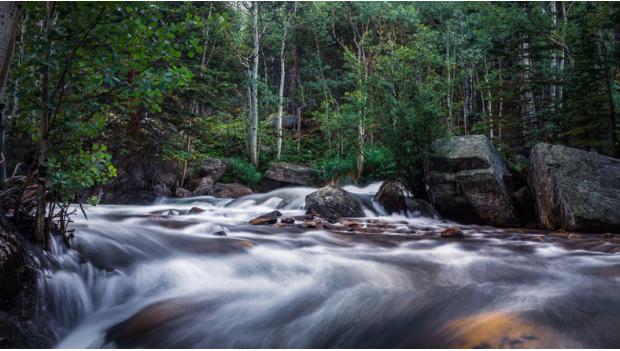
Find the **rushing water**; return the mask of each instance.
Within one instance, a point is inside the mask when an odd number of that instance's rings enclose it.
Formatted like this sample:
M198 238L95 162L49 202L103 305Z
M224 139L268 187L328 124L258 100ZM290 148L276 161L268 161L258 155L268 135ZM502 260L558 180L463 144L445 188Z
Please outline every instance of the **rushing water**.
M220 347L512 347L619 347L620 339L620 255L570 247L557 240L544 241L530 240L539 233L462 225L467 239L443 239L433 234L454 223L407 214L387 216L371 199L379 184L363 188L348 187L365 205L366 216L393 224L396 228L424 228L420 231L388 231L382 234L340 233L294 227L250 226L248 220L277 208L286 215L303 215L304 198L312 188L288 188L233 200L202 197L187 199L164 199L150 206L108 206L86 207L87 217L75 216L75 234L69 248L56 239L40 279L41 308L38 321L53 331L60 347ZM189 215L191 207L198 207L206 211Z

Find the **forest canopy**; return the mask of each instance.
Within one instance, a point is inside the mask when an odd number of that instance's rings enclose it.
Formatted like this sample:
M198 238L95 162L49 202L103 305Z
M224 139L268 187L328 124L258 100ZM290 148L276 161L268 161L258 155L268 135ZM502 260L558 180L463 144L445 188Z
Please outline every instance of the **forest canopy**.
M620 11L617 2L538 2L93 2L29 2L18 5L12 56L4 89L2 177L23 174L39 185L41 203L78 201L83 191L105 184L138 160L166 160L179 163L181 184L192 160L208 157L234 158L237 179L252 186L270 163L280 160L319 168L322 178L345 182L365 182L376 179L399 179L414 189L422 173L421 163L432 140L451 135L485 134L517 168L520 155L538 141L558 143L611 155L620 156L618 117L620 70Z

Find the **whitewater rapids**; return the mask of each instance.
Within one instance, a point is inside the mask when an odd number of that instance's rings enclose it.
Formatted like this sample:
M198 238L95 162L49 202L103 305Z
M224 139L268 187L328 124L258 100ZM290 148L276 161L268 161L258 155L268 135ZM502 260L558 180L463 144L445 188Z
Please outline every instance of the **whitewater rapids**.
M39 278L39 310L36 323L50 330L59 348L109 348L116 347L199 348L456 347L620 347L620 254L569 248L554 242L527 240L540 233L487 227L461 225L468 238L461 240L405 234L338 234L323 230L249 225L248 220L276 209L289 216L303 215L304 199L314 188L286 188L233 200L202 197L183 199L162 199L150 206L99 205L85 207L87 218L78 212L71 227L75 230L69 246L55 238L51 250L42 261L45 268ZM365 188L345 187L363 202L367 217L402 226L425 228L438 231L456 223L418 216L414 213L387 216L371 198L378 188L378 182ZM205 211L200 213L188 213L193 206Z

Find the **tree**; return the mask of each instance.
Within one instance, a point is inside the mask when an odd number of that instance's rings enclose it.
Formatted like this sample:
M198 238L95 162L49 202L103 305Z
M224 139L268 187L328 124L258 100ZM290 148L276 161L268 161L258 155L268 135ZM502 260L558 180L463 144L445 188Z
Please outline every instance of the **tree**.
M3 21L0 21L0 182L4 182L6 178L6 167L7 163L5 155L5 120L4 116L5 112L5 88L10 66L11 59L13 55L17 24L20 16L20 12L16 2L12 1L9 1L0 3L0 17Z

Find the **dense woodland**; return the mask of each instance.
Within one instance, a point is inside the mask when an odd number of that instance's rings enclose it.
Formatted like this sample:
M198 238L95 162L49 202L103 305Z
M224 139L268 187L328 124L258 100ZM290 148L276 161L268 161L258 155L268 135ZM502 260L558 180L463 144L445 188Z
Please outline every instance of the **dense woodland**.
M156 2L27 2L8 8L3 26L9 60L3 67L2 153L1 174L11 192L10 180L18 178L21 191L35 184L39 232L47 209L84 199L84 192L104 185L136 161L167 160L178 164L180 182L191 169L191 161L209 157L233 157L237 180L253 186L270 163L279 160L316 167L324 179L363 183L379 179L398 178L414 190L422 174L421 163L431 142L447 135L486 134L516 169L520 159L537 140L620 156L618 109L620 102L620 7L617 3L549 2L409 2Z

